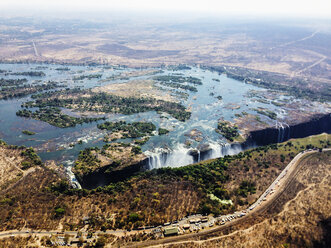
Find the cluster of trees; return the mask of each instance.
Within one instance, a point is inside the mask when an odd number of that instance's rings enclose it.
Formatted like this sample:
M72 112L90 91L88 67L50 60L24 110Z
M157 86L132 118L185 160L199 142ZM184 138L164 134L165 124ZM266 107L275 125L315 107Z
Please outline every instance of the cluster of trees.
M100 224L107 228L135 228L148 225L156 225L181 218L187 214L198 213L218 215L236 211L238 205L248 205L248 196L255 193L257 188L264 187L263 176L269 177L273 175L264 173L257 176L238 175L233 173L248 166L251 174L256 170L268 171L264 168L259 168L258 163L263 162L277 165L273 169L286 164L294 153L306 148L306 143L295 142L283 144L274 144L242 152L236 155L203 162L198 164L175 168L162 168L144 172L128 177L124 180L91 190L83 189L68 190L65 184L58 183L57 188L67 194L75 194L79 196L100 197L108 199L107 203L108 209L114 209L119 213L114 220L109 221L101 218L94 218L100 220ZM175 190L180 186L181 193L187 195L193 192L189 206L183 202L183 196ZM232 200L233 206L218 200ZM327 141L319 140L321 146L327 145ZM93 163L94 152L91 159L86 160L88 164ZM286 155L286 160L281 162L281 154Z
M70 91L63 91L59 92L55 92L51 97L45 98L39 98L34 102L23 105L26 107L38 107L40 108L49 106L54 107L63 107L72 108L73 105L78 106L76 110L85 111L92 111L110 113L119 113L128 115L136 113L151 111L159 111L168 113L180 121L184 121L190 118L191 114L184 106L178 103L171 102L149 98L122 97L103 93L93 93L89 91L84 93L88 93L92 96L86 97L80 96L73 98L74 97L66 98L59 98L60 95L65 94L69 95L74 94ZM85 92L83 91L78 91L82 94Z
M247 194L252 194L256 193L256 186L255 182L250 182L252 181L243 180L245 181L242 181L237 191L237 195L239 195L243 197L247 197L249 195Z
M79 152L77 161L75 162L74 171L76 175L76 176L80 177L84 175L88 174L92 172L97 168L99 167L101 162L97 157L96 153L91 152L93 151L97 151L100 149L92 148L87 148Z
M188 90L193 92L197 92L198 91L197 88L189 85L182 84L171 82L160 82L160 84L168 87L179 89Z
M5 74L6 75L13 75L24 76L39 77L43 77L47 75L44 72L40 71L29 71L27 72L13 72Z
M75 81L87 79L91 80L92 79L97 78L95 79L100 79L102 76L102 74L91 74L89 75L83 75L75 77L72 79Z
M38 92L46 90L49 90L57 88L62 87L62 86L55 82L47 82L47 84L37 85L32 85L28 84L20 85L7 86L1 87L0 92L0 99L4 99L22 97Z
M154 77L154 81L155 80L162 82L166 82L181 83L189 83L195 85L202 85L202 83L201 79L194 77L191 76L187 77L180 76L174 75L161 75L163 76L158 76Z
M143 137L145 138L135 140L134 143L138 145L143 145L148 142L148 139L149 141L150 137Z
M35 132L27 130L23 130L22 133L28 135L32 135L37 134Z
M103 130L107 130L112 132L116 132L123 131L123 137L128 138L134 138L143 137L147 135L151 135L154 130L155 132L156 128L156 127L153 123L149 122L138 122L128 123L124 121L121 121L117 122L106 122L97 125L98 128Z
M42 165L42 162L40 158L35 152L33 148L27 148L23 150L20 155L25 158L24 159L22 163L21 162L22 169L27 169L35 165Z
M70 71L70 68L68 67L59 67L54 70L61 71Z
M169 130L163 128L159 128L158 131L159 135L164 135L170 132L169 131Z
M202 83L201 79L194 77L188 76L190 77L186 77L175 75L160 75L162 76L157 76L153 78L153 79L157 81L162 85L173 88L187 90L194 92L197 92L197 88L193 86L187 85L189 84L198 85L202 85Z
M27 82L27 79L26 78L20 79L7 79L1 78L0 81L0 87L7 86L14 86L21 85Z
M224 121L221 121L220 123L219 121L216 131L221 134L228 140L232 142L233 142L235 138L239 136L238 126L233 126L232 128L228 122Z
M168 69L175 71L184 70L191 70L191 66L190 68L189 66L182 64L178 65L172 65L168 66Z
M59 96L61 94L74 94L78 93L82 91L80 88L76 88L70 89L71 88L67 88L63 89L49 91L46 91L31 95L32 100L33 99L43 98L47 98L57 95L55 96ZM35 103L33 102L35 101L28 101L21 106L24 107L33 107Z
M243 68L233 67L232 66L231 71L223 66L220 67L203 67L203 68L218 72L220 74L226 74L227 77L232 78L236 80L255 85L259 87L286 92L296 97L302 98L306 98L311 100L326 101L331 101L331 96L330 91L323 87L312 89L314 88L304 87L308 83L300 79L293 79L285 78L277 74L268 72L254 71ZM288 84L284 84L283 82L288 82Z
M267 109L257 108L253 109L253 110L262 115L264 115L274 120L276 120L277 116L278 115L274 112Z
M139 146L134 146L131 148L131 152L135 154L141 154L142 152L141 147Z
M16 112L16 115L21 117L30 118L43 121L60 128L64 128L73 127L77 125L78 124L88 123L100 120L101 119L105 119L104 117L98 118L93 118L83 117L79 118L70 116L68 115L62 114L60 109L58 108L53 107L49 108L41 108L33 113L31 110L26 109L20 110Z

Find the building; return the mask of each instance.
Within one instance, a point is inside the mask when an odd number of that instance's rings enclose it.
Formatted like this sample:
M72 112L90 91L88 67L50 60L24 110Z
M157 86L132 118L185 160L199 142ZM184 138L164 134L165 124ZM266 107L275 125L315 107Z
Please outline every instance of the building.
M164 236L178 235L179 231L178 227L167 227L169 228L165 228L164 231Z
M190 228L190 224L184 224L183 227L183 229L189 229Z

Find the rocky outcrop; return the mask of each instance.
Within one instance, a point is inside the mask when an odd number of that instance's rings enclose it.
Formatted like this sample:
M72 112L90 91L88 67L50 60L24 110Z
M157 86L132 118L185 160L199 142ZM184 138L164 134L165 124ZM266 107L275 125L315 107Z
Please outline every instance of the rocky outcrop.
M290 125L283 123L279 123L274 127L267 128L250 132L250 134L246 142L250 143L254 143L259 146L262 145L267 145L273 143L278 143L283 142L292 138L301 138L322 133L324 132L331 133L331 113L324 115L316 115L309 120L301 123Z
M146 161L143 160L138 163L127 166L119 170L113 169L118 165L116 164L111 164L107 166L101 167L100 169L96 170L91 173L82 175L83 176L78 177L77 176L78 180L83 188L89 189L93 189L98 187L107 185L111 183L122 181L140 171L144 170L146 162Z

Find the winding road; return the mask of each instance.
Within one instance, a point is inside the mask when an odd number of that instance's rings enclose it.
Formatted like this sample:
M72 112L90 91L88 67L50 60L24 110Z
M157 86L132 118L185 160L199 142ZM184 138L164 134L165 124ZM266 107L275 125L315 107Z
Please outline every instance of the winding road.
M223 225L215 227L195 233L186 234L157 240L153 240L137 243L129 244L125 247L164 247L165 245L176 244L183 244L189 242L202 242L197 240L193 241L191 239L200 239L201 237L209 235L238 224L251 217L258 214L263 214L278 198L286 188L289 183L295 176L298 172L301 159L311 154L319 152L316 150L308 150L298 153L270 185L267 190L263 193L257 201L246 210L247 213L243 216L227 222ZM4 238L16 236L28 236L32 234L40 237L50 235L60 234L62 235L67 234L76 236L79 232L73 231L59 232L58 230L48 231L36 231L27 229L25 230L16 230L0 232L0 238ZM124 230L117 230L99 231L93 233L95 234L112 234L118 236L128 235L141 232L152 232L155 228L139 231L133 231L129 232ZM331 151L331 147L326 149L322 151ZM82 232L83 235L87 235L87 232ZM208 240L216 239L221 237L216 237Z

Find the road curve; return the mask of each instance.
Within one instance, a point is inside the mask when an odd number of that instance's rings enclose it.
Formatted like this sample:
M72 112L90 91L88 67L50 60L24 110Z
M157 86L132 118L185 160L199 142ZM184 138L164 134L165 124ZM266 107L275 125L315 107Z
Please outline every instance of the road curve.
M286 188L286 187L296 174L298 171L298 166L301 159L308 155L319 152L316 150L310 150L304 151L296 155L280 174L271 184L268 188L260 197L254 204L249 207L249 212L244 216L240 218L234 219L233 221L229 222L224 225L215 227L210 229L201 231L198 233L194 233L171 237L162 239L143 242L132 244L127 245L126 247L157 247L178 242L185 243L185 240L196 238L201 238L202 236L209 235L222 230L238 224L243 221L254 215L263 213L267 209L272 205L272 204ZM49 235L59 234L58 230L47 231L19 230L12 230L10 231L0 232L0 238L3 238L17 236L25 236L34 235L39 237ZM98 234L111 234L121 236L125 233L128 235L131 233L124 230L109 231L110 230L105 232L99 231L93 233ZM65 232L61 232L61 234L77 235L78 231L67 231ZM276 188L278 187L274 194L270 195L270 191ZM331 147L326 149L323 149L323 151L331 151ZM85 235L89 232L82 232L83 235Z
M201 237L209 235L220 231L236 225L250 218L255 216L260 215L273 205L274 202L278 199L281 194L287 187L287 186L299 171L300 167L299 167L301 159L307 156L318 152L318 150L308 150L301 152L295 156L279 175L271 184L268 188L254 204L249 207L255 206L248 214L243 217L232 220L234 221L229 222L224 225L213 228L206 230L201 231L198 233L194 233L178 236L171 237L158 240L147 241L133 244L130 244L124 247L132 248L143 247L164 247L164 245L167 245L179 243L185 243L189 240L190 242L194 240L201 239ZM266 193L272 189L276 189L275 188L277 184L277 190L271 195ZM331 147L326 149L323 149L323 151L331 151ZM265 201L262 200L266 197Z

